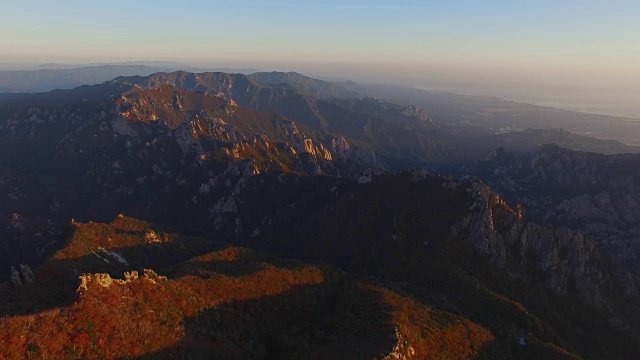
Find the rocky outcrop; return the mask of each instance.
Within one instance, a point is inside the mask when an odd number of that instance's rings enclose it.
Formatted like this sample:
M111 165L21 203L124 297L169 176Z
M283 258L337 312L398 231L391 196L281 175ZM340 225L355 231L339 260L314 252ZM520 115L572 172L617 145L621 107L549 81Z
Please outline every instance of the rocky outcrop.
M410 105L405 107L405 108L401 110L401 114L408 117L415 118L421 121L425 122L434 123L433 121L426 112L422 109L418 107L413 105Z
M372 168L368 168L362 171L360 175L357 176L357 180L358 184L366 184L372 182L375 177L378 176L382 175L384 173L384 169L381 167L374 167Z
M14 286L19 287L23 286L22 281L20 274L16 268L12 266L10 271L11 277L11 282Z
M33 275L28 266L36 264L48 257L58 246L64 242L68 229L49 219L35 219L14 212L10 217L7 225L0 228L0 267L6 270L0 273L0 282L8 281L13 277L18 276L14 282L23 284L31 282Z
M103 248L99 248L98 251L94 251L93 254L94 255L106 263L111 263L113 262L118 263L122 266L127 267L129 266L129 262L120 254L113 250L108 250ZM145 238L146 240L146 235Z
M605 294L611 287L611 280L608 275L608 269L595 243L580 232L564 228L550 228L542 226L528 220L520 206L514 210L508 206L500 196L492 191L478 179L467 178L460 181L471 195L470 213L452 228L452 236L469 242L478 253L489 260L496 268L511 272L524 272L542 279L546 287L561 295L576 294L587 303L599 306L606 305ZM508 264L518 264L517 270Z
M30 267L24 264L21 264L17 267L12 266L10 272L10 276L11 282L14 286L18 287L22 287L24 285L32 283L34 279L34 275Z
M640 282L640 154L606 155L573 151L550 145L536 151L524 154L514 154L504 151L495 152L491 157L465 168L464 172L478 176L513 202L521 203L534 220L570 228L585 234L597 242L603 253L612 259L616 282L623 286L628 295L639 296Z
M167 277L158 275L153 269L144 269L142 277L137 271L125 272L124 275L124 279L113 279L110 275L105 273L89 274L84 274L79 277L79 285L77 291L77 293L81 295L87 291L94 287L108 288L114 285L125 285L133 283L140 280L147 281L154 284L167 280Z
M148 229L144 236L145 242L150 244L153 243L158 243L162 242L154 230L150 229Z
M395 331L395 336L396 342L391 352L382 358L384 360L407 360L415 358L415 350L408 341L408 337L405 330L400 327L401 326L396 326Z
M325 148L321 143L317 147L311 138L305 137L304 136L305 151L311 155L316 158L321 158L328 161L332 161L332 155L330 151Z

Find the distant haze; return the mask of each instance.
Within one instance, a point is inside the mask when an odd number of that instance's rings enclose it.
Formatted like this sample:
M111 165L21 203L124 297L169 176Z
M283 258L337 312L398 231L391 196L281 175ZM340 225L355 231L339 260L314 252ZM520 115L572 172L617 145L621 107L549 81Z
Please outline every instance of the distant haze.
M487 95L581 110L628 116L640 114L638 104L640 90L640 2L619 0L603 1L533 0L513 1L500 0L490 1L357 0L293 1L288 0L231 2L191 0L170 3L147 0L102 2L29 0L2 0L0 6L0 61L0 70L47 63L106 63L141 60L177 61L203 67L251 68L269 70L294 70L313 75L348 78L366 82L394 82L426 88Z

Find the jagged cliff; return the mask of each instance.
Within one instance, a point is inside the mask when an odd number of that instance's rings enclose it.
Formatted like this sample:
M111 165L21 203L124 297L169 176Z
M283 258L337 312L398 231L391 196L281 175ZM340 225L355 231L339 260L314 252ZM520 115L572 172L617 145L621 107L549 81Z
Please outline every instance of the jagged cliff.
M542 222L568 227L586 234L596 241L602 252L611 258L616 274L616 279L629 295L637 296L640 250L638 243L640 229L640 156L635 154L605 155L572 151L549 145L537 151L517 155L504 151L495 152L490 158L466 167L461 171L479 176L512 201L522 203L533 218Z
M478 253L487 258L495 267L507 271L516 280L525 273L540 279L546 287L561 295L576 294L585 302L598 306L605 306L607 302L605 296L612 286L608 266L602 257L595 242L579 232L563 228L550 228L534 223L527 218L522 207L518 205L515 210L508 206L501 197L486 186L479 179L467 178L448 186L462 187L472 194L473 200L470 206L470 213L452 228L452 235L464 241L468 241Z

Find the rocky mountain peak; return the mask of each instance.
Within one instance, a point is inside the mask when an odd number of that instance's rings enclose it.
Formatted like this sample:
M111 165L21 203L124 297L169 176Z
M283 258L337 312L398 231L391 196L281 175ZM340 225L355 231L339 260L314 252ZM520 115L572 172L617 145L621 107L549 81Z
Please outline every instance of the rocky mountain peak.
M606 305L606 295L612 286L611 279L608 274L608 268L594 241L581 233L567 229L543 227L526 219L520 204L514 210L496 193L478 179L468 178L462 181L471 194L470 213L452 228L452 234L455 238L461 236L469 241L476 251L486 257L498 268L508 270L510 262L529 266L543 278L545 285L557 293L565 295L575 293L585 302L600 306Z
M421 121L427 122L434 123L434 122L424 110L418 107L413 105L409 105L402 109L401 114L408 117L415 118Z

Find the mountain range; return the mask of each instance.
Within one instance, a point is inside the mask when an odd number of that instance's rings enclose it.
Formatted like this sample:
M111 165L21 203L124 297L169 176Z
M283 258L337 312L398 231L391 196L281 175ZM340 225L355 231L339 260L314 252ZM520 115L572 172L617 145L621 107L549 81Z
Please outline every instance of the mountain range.
M639 148L611 139L600 139L544 126L501 132L479 123L475 99L466 105L471 115L461 122L462 105L455 105L447 116L443 106L420 102L422 91L385 97L386 87L312 79L298 73L255 73L251 75L178 71L115 77L103 83L41 93L0 94L0 230L0 281L0 358L224 358L533 359L632 359L640 355L640 310L637 306L639 281L637 227L640 217ZM529 116L539 111L551 117L553 110L531 107ZM484 116L485 121L498 123L506 117ZM501 113L522 111L520 104Z

